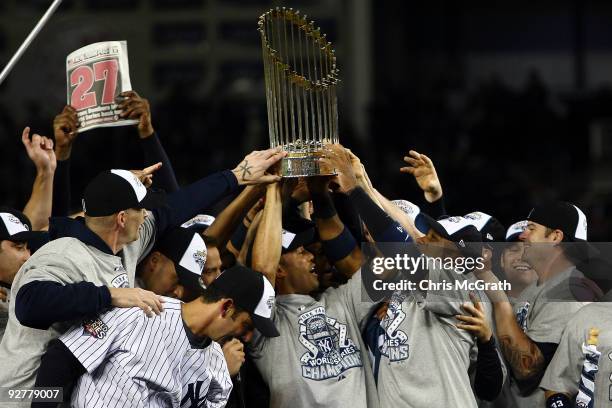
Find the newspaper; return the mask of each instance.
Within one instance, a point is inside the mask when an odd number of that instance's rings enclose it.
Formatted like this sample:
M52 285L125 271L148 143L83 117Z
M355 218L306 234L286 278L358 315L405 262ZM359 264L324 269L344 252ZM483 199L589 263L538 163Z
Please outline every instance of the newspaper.
M127 43L123 41L111 41L91 44L75 51L68 55L66 61L67 89L67 103L76 109L79 122L78 133L100 127L120 126L137 124L137 120L120 118L121 109L118 108L116 98L120 93L131 89L127 51Z

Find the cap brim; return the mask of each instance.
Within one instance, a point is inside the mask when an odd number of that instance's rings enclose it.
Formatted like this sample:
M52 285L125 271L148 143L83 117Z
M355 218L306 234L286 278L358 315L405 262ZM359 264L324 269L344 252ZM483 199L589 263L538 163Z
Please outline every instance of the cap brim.
M253 314L251 314L251 318L253 322L255 328L265 337L276 337L280 336L280 334L273 322L272 319L266 318Z
M509 236L504 240L507 242L519 242L520 240L519 238L521 234L521 232L517 233L516 233Z
M422 234L427 234L428 230L431 228L425 217L426 217L426 214L422 213L418 213L414 220L414 224L418 231L419 230Z
M166 193L162 190L148 189L145 197L140 202L138 206L139 208L150 209L156 209L162 207L166 204Z
M421 219L421 225L425 225L432 229L437 233L443 237L448 240L452 240L447 231L443 227L440 223L439 223L433 218L427 214L423 213L420 213Z
M42 231L22 231L6 238L6 240L14 242L29 242L42 239L48 232Z

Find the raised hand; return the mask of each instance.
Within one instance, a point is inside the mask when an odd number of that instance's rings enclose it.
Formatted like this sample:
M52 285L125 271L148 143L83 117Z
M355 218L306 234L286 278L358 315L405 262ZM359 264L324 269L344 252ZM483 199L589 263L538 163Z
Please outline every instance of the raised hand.
M269 183L278 181L282 178L268 170L288 154L279 148L272 148L261 151L254 151L245 157L236 168L231 171L235 175L239 185L248 185Z
M320 160L322 170L326 172L335 172L336 176L332 178L332 182L338 185L338 191L344 193L348 193L354 189L357 185L357 180L353 168L350 155L342 145L338 144L330 144L325 146L324 155Z
M53 149L54 144L52 139L36 134L34 134L30 140L30 127L25 127L22 133L22 142L30 159L36 167L38 173L53 173L57 166L57 162L55 153Z
M123 98L118 105L123 112L118 116L125 119L135 119L139 121L137 126L140 138L144 139L150 136L154 133L151 116L150 105L147 99L143 98L136 91L125 91L118 95Z
M55 153L58 160L65 160L70 157L72 146L78 134L77 132L78 126L78 119L76 111L72 106L67 105L63 108L62 112L55 117L53 122L53 126L55 141Z
M443 193L441 184L432 161L430 158L413 150L409 150L409 156L404 156L404 161L409 165L400 169L401 172L413 175L419 186L424 192L425 197L428 202L433 202L441 198Z
M159 162L155 164L145 168L141 170L130 170L143 184L147 188L151 187L153 180L153 174L162 167L162 163Z
M366 176L365 169L359 158L349 149L345 149L348 154L350 158L353 170L354 173L356 178L360 181L364 181L366 180Z

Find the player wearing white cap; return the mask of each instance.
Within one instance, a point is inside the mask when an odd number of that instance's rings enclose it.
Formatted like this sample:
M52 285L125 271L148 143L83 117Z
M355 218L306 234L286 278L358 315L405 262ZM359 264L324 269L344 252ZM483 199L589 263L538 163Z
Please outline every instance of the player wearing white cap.
M46 227L51 213L51 204L53 193L53 185L57 162L54 150L54 144L52 140L46 137L35 134L30 137L30 128L26 127L22 133L22 142L30 159L36 168L36 177L33 184L31 196L22 212L11 208L5 207L0 208L0 272L0 341L2 338L8 321L9 303L11 288L14 278L20 268L29 258L32 252L49 240L45 233L32 233L32 231L38 231Z
M6 207L0 207L0 341L2 338L8 321L9 299L11 287L15 276L20 268L30 257L30 253L29 242L35 241L43 234L31 231L32 226L27 216L19 211Z

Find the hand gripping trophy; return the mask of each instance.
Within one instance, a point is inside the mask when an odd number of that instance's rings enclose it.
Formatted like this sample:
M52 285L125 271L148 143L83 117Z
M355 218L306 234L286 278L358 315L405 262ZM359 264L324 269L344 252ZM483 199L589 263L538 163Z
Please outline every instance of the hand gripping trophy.
M338 143L338 120L336 87L339 81L335 53L324 34L296 10L276 7L259 17L258 28L261 35L265 80L270 143L271 147L280 147L288 153L282 164L282 176L287 177L315 176L325 174L319 166L318 159L321 155L325 144Z

